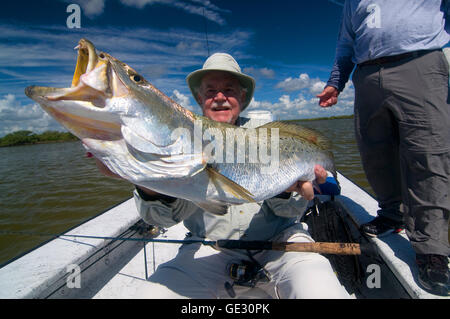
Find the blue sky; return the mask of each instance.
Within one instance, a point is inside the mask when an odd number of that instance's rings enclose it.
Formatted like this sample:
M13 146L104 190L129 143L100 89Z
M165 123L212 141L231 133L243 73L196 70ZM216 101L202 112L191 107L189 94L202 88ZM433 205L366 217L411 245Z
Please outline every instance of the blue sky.
M29 85L69 87L76 62L76 52L73 48L81 37L91 40L99 50L107 52L133 67L158 88L183 106L196 112L201 113L186 85L185 78L188 73L201 67L209 52L227 52L234 56L245 73L255 76L257 85L254 98L247 110L262 109L270 110L277 119L307 118L348 114L353 113L353 89L351 81L341 95L340 103L332 108L322 109L318 106L315 96L323 89L333 63L336 40L342 7L336 3L344 1L318 0L314 1L288 0L124 0L47 0L43 1L3 1L0 13L0 136L21 129L27 129L38 133L49 129L58 130L64 129L24 95L24 88ZM81 6L81 29L69 29L65 22L69 14L65 11L72 2Z

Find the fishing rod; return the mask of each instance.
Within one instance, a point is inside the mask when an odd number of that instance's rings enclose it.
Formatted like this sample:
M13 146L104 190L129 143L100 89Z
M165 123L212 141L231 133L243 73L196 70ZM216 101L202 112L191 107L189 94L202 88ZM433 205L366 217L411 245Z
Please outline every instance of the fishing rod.
M368 252L370 249L370 244L346 243L324 242L283 242L261 241L254 241L232 240L226 239L213 241L207 240L183 239L185 240L149 238L117 237L70 234L57 235L53 234L18 231L0 231L0 234L19 235L41 236L57 238L75 238L95 239L110 240L133 241L172 244L189 244L198 243L215 247L216 248L252 250L273 250L289 252L312 252L324 254L349 255L360 255Z

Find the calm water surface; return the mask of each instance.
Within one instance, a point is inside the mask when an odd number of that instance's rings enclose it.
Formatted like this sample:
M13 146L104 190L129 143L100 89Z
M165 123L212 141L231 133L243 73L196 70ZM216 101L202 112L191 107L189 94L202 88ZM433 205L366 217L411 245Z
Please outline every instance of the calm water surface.
M99 173L93 160L85 157L85 151L80 142L59 143L0 148L0 231L16 231L39 232L58 234L89 219L131 196L133 187L127 182L105 177ZM337 167L340 172L371 193L360 163L360 159L354 138L352 118L339 120L324 120L303 122L303 125L319 130L332 140ZM31 249L49 238L27 235L10 235L0 234L0 264Z
M23 231L53 233L60 233L102 212L106 209L130 197L133 188L127 182L105 177L99 173L92 159L86 158L84 149L80 142L57 143L0 148L0 231ZM0 264L34 247L49 238L33 236L0 235Z

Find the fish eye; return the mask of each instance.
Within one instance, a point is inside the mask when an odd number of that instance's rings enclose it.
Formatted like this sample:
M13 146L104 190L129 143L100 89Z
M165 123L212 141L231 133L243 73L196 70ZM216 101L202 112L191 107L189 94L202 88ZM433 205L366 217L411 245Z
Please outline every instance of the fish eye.
M132 75L131 77L133 81L138 82L142 81L142 77L138 75Z

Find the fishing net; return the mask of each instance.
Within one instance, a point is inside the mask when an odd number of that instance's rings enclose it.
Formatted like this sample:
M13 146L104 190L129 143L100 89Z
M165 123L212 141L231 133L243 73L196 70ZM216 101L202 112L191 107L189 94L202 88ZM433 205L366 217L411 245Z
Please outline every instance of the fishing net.
M322 202L315 197L315 205L308 210L301 221L308 225L308 229L313 239L317 242L335 242L358 243L360 240L360 235L353 223L350 216L346 212L339 204L333 200ZM327 255L323 254L330 262L340 282L350 294L354 293L361 284L361 279L364 275L359 256L351 255Z

